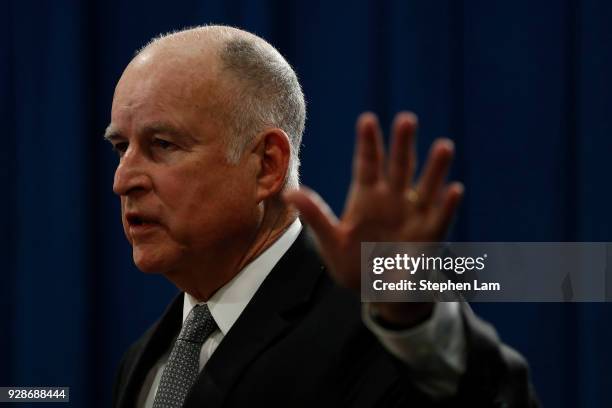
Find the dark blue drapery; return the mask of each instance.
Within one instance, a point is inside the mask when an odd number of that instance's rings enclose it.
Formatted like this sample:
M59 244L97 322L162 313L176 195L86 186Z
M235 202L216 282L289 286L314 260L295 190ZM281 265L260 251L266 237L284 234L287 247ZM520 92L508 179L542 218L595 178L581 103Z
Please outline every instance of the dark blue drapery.
M308 100L309 114L303 149L303 181L318 190L339 212L350 176L354 120L365 108L376 111L387 124L398 109L411 109L419 114L421 158L434 137L447 134L456 141L458 153L453 175L465 183L468 191L451 238L463 241L612 241L612 217L609 213L612 140L612 3L601 0L531 1L413 1L291 2L279 0L73 1L6 0L0 7L0 110L5 129L0 150L2 160L3 268L0 278L0 385L70 385L73 406L108 407L113 373L123 350L159 315L176 290L162 278L142 275L131 263L131 253L120 226L118 200L110 190L116 160L100 136L108 122L114 84L136 49L160 32L211 22L236 25L261 35L280 49L298 71ZM476 304L477 311L495 323L502 337L529 357L538 391L546 407L611 406L612 362L612 306L605 304Z

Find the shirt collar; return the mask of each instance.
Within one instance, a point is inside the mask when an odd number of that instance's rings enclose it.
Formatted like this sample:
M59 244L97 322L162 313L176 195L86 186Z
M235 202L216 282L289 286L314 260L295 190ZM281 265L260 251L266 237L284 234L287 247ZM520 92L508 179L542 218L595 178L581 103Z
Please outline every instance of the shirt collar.
M297 218L274 243L243 269L229 282L221 288L206 302L199 302L193 297L185 292L183 308L183 323L195 305L206 303L217 325L224 337L231 328L252 298L261 284L277 263L296 240L302 228L301 221Z

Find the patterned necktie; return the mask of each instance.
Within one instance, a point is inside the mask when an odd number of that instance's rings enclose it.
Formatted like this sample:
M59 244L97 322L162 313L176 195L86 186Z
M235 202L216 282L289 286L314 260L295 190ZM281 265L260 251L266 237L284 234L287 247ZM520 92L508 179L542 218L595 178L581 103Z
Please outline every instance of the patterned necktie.
M175 343L161 377L160 383L154 401L153 408L178 408L182 407L188 391L194 383L199 372L199 357L202 345L206 339L217 327L217 326L206 304L195 306L189 314Z

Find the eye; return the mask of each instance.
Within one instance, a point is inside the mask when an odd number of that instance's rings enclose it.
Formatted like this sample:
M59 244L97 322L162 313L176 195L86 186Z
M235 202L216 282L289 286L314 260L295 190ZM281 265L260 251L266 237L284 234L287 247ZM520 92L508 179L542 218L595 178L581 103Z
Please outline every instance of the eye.
M129 144L126 142L118 142L120 143L113 144L113 150L121 157L125 153L127 149Z
M163 150L168 150L172 149L175 145L174 144L163 139L157 138L156 137L153 141L154 146L157 147L161 148Z

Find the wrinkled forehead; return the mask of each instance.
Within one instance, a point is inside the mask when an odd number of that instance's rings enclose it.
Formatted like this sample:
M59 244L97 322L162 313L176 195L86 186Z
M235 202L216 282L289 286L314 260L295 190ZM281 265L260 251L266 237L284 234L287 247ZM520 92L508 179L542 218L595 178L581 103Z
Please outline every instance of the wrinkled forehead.
M171 46L159 46L144 50L130 62L118 82L115 93L115 97L126 97L136 91L159 96L167 95L195 102L201 96L209 96L219 88L219 79L220 73L217 53L211 47L183 48L179 44Z
M126 116L147 117L153 115L164 115L199 118L215 118L219 120L223 119L227 110L227 94L224 90L216 52L209 48L189 50L175 47L157 47L141 52L127 67L116 86L112 109L112 122L123 122Z

